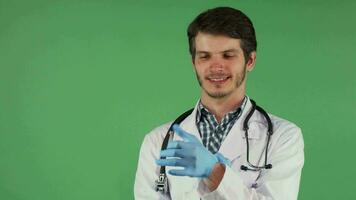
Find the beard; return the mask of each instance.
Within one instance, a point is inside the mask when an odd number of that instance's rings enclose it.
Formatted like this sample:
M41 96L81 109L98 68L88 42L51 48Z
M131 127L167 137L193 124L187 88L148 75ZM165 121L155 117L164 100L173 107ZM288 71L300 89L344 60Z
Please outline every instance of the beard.
M220 99L230 95L230 94L234 92L234 88L230 90L226 91L214 92L212 92L208 90L203 86L203 82L201 78L196 71L196 76L199 84L201 88L205 91L208 96L215 99ZM239 73L235 74L236 79L235 82L235 88L239 88L241 86L245 79L246 75L246 65L243 69L242 73Z

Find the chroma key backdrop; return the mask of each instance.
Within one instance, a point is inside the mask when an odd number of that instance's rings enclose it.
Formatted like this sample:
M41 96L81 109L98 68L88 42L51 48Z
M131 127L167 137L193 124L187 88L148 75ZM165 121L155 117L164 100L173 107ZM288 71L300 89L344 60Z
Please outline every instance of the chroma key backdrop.
M356 0L304 0L292 1L272 0L268 1L212 0L153 1L105 0L0 0L0 200L104 200L133 199L133 187L139 151L144 135L157 126L175 119L179 114L194 106L199 97L199 87L193 71L186 35L186 27L197 14L209 8L220 6L229 6L240 9L248 15L255 25L258 43L256 68L248 75L247 94L269 112L294 122L302 128L305 145L305 162L301 180L299 200L320 199L327 200L342 199L355 199L354 178L356 135L356 63L355 58L356 48Z

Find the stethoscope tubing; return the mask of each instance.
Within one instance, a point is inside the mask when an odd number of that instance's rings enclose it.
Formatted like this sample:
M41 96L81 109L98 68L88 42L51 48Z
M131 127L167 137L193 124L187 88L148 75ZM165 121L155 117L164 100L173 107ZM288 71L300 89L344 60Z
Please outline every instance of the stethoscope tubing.
M273 164L267 164L267 159L268 149L271 137L273 133L273 125L269 116L265 110L256 104L254 100L250 99L252 106L243 123L243 129L245 132L247 161L248 167L244 165L241 165L240 169L244 171L259 171L263 169L271 169ZM265 160L264 165L260 166L256 166L251 163L249 159L249 151L248 130L249 128L248 123L250 118L254 113L257 109L264 117L267 123L267 138L265 152ZM194 108L193 108L181 114L177 119L176 118L169 128L162 144L161 150L166 149L168 144L169 140L173 139L174 132L173 127L174 124L179 124L188 116L193 112ZM162 192L168 192L168 188L166 172L166 167L161 165L160 170L159 178L156 182L156 190ZM165 159L165 157L161 157L161 159Z

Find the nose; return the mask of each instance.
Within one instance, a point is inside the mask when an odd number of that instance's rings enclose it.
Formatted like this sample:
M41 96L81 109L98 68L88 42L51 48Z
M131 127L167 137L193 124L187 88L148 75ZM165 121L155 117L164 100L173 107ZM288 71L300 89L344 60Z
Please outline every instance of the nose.
M223 71L224 65L224 64L223 60L216 55L211 58L210 69L213 72L219 72Z

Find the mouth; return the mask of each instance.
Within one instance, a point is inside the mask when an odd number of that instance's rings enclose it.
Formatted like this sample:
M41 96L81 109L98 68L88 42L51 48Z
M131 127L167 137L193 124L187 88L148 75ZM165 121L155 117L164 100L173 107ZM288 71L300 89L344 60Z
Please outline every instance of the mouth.
M215 77L211 76L213 77L208 77L206 78L209 82L217 84L221 84L226 82L226 81L232 77L228 76L221 76Z

